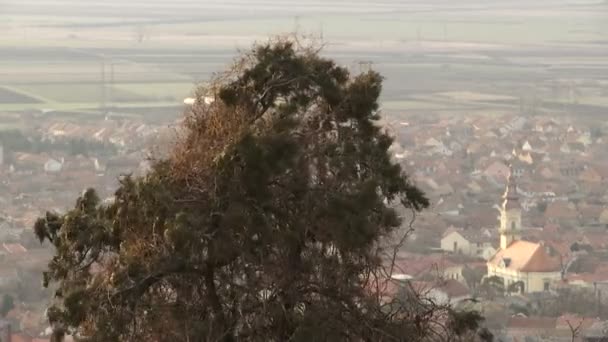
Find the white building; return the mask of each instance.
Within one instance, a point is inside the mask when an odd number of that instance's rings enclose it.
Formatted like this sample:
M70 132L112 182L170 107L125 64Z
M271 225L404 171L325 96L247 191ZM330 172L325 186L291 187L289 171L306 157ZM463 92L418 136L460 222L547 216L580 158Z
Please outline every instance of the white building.
M441 240L441 249L447 252L481 258L485 260L489 259L496 253L496 249L493 245L495 237L493 234L486 229L482 230L466 229L459 229L451 227L444 233L444 235Z
M59 172L61 171L63 166L62 162L58 161L54 159L50 158L49 160L45 162L44 166L44 170L45 172L54 173Z

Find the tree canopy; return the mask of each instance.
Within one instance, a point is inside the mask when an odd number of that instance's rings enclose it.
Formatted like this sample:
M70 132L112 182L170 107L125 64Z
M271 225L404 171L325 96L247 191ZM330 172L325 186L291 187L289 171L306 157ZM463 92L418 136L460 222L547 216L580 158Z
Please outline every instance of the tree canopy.
M0 307L0 314L2 318L6 317L9 312L14 308L14 300L12 296L8 294L4 294L2 298L2 304Z
M215 101L198 101L187 114L170 154L155 161L151 171L142 177L123 176L112 203L102 203L92 188L83 193L72 210L64 214L48 213L36 222L35 231L41 241L50 240L57 252L44 275L45 284L57 286L55 305L48 310L49 319L58 334L71 333L86 341L366 341L423 340L431 338L433 307L422 313L405 305L387 305L385 298L390 271L384 267L391 255L382 242L393 238L402 225L398 207L418 211L428 206L428 200L387 153L393 139L377 125L382 77L373 70L356 75L294 40L281 39L256 46L196 94L197 98L212 97Z

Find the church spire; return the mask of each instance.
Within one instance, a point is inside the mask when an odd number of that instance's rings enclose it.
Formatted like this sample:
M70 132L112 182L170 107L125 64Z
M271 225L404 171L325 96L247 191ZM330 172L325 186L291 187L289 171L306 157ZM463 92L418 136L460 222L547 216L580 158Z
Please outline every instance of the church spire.
M507 184L505 192L503 196L504 201L503 202L503 210L520 209L521 207L519 201L519 197L517 193L517 185L514 173L512 163L509 166L509 175L507 180Z
M519 200L519 196L517 192L517 185L512 165L509 166L510 171L508 176L506 189L503 198L503 205L501 210L500 227L501 242L500 244L502 249L506 249L511 243L521 238L521 206Z

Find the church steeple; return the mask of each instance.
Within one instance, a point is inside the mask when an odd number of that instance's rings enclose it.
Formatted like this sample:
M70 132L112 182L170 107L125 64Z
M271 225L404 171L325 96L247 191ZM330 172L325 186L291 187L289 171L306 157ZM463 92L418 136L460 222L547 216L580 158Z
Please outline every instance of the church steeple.
M517 193L517 186L515 177L513 171L513 167L511 164L509 167L509 177L508 175L506 190L503 196L504 201L503 202L503 209L507 210L514 209L521 209L519 201L519 197Z
M509 166L510 171L508 176L506 189L503 198L503 204L501 209L500 228L500 245L501 249L505 249L514 241L521 239L521 206L519 201L519 197L517 193L517 185L512 165Z

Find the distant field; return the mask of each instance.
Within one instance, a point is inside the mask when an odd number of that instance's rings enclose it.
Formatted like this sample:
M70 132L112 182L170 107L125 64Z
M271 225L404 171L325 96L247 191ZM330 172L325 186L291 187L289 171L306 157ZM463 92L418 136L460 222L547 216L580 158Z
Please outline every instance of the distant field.
M388 100L382 102L382 109L387 110L413 110L411 111L420 110L439 110L453 108L455 107L443 104L430 102L426 101L406 100L400 101L394 101Z
M605 38L608 34L608 26L602 18L590 12L585 16L569 16L568 9L564 9L562 16L570 17L566 20L558 16L534 17L526 17L516 13L503 15L489 11L476 13L472 11L452 15L440 12L414 13L405 11L399 12L362 15L319 15L300 18L298 22L301 30L318 34L322 29L325 38L334 41L391 41L415 41L420 40L468 42L482 42L500 44L529 44L533 43L587 41ZM169 31L192 35L206 35L213 34L230 36L246 34L256 36L264 36L275 33L293 31L295 26L293 17L280 17L272 19L226 20L219 22L209 22L159 25L155 28L158 32Z
M361 2L325 1L306 2L272 1L200 1L154 4L149 1L122 3L93 3L85 5L80 1L67 2L20 0L4 0L14 4L0 13L0 22L8 23L0 34L0 45L68 46L72 47L101 46L112 47L162 46L169 47L206 45L232 47L236 44L281 33L297 31L323 36L325 40L335 43L349 43L399 41L480 42L495 44L541 44L561 42L588 42L608 39L608 5L592 5L587 1L514 1L489 3L485 1L403 1ZM134 42L138 29L148 37L142 45Z
M50 85L39 84L41 85L24 85L17 88L29 93L38 95L56 102L78 103L87 102L99 102L102 98L102 87L98 85L86 84L72 84ZM147 98L131 92L113 87L106 87L105 94L107 101L122 102L138 102L145 101Z
M147 98L158 100L181 100L191 95L195 89L195 85L191 83L174 83L168 82L166 83L129 83L117 84L114 88L143 96Z
M101 115L98 102L80 102L76 103L41 103L28 105L26 104L0 104L0 116L4 116L3 111L14 112L25 110L61 111L74 112L78 112L87 115ZM154 102L146 101L144 102L135 102L115 104L107 104L112 108L116 108L116 112L123 108L152 108L152 109L164 107L176 107L177 103L175 102ZM144 112L142 109L137 112Z
M448 92L435 94L449 99L457 101L479 101L483 102L492 101L508 101L517 100L513 96L509 96L493 94L488 94L471 92L463 91L456 91L452 92Z
M327 44L323 54L359 73L369 61L385 78L381 108L393 112L424 112L465 114L476 112L492 113L519 110L520 98L529 97L540 100L551 109L578 111L577 101L585 112L601 113L608 105L602 84L608 77L608 63L605 58L608 39L608 5L591 4L589 0L513 0L504 2L427 0L340 1L334 0L305 2L294 0L181 0L176 2L149 0L86 2L79 0L5 0L0 15L0 87L0 111L16 111L36 108L98 116L103 94L101 83L106 83L105 103L131 115L163 117L164 112L173 116L198 83L207 81L214 73L225 70L239 50L247 50L254 41L266 41L268 36L293 32L310 35ZM554 83L567 85L553 90Z
M0 104L27 104L42 103L37 99L18 92L0 86Z

